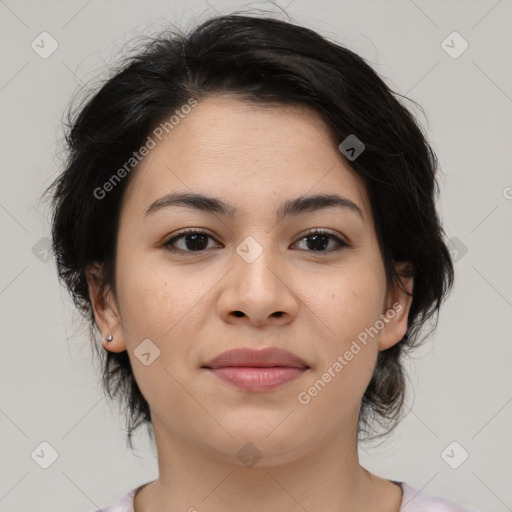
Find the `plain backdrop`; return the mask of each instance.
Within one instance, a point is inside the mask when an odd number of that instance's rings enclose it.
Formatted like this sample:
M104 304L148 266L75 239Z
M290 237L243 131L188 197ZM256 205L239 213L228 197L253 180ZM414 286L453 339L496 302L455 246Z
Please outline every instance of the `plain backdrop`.
M407 366L414 391L408 398L409 413L395 433L382 443L361 448L361 461L368 469L388 478L405 481L428 494L449 498L478 511L512 511L512 446L510 433L512 420L511 332L512 304L512 178L510 153L512 92L511 65L512 43L511 0L436 1L416 0L370 1L288 0L279 2L294 22L313 29L361 54L393 89L419 102L426 114L416 111L441 162L439 207L455 261L456 286L443 308L437 331ZM125 491L157 477L156 457L143 429L135 438L135 453L126 448L123 417L107 405L98 383L100 375L92 362L87 333L66 292L58 283L53 256L48 252L49 212L40 195L62 168L61 147L63 113L79 88L101 76L133 36L155 34L169 22L185 29L214 14L243 9L279 9L265 2L247 3L197 0L109 1L90 0L48 1L0 0L0 108L1 114L0 213L2 256L0 270L1 369L0 418L1 445L0 510L32 512L43 510L87 512L116 501Z

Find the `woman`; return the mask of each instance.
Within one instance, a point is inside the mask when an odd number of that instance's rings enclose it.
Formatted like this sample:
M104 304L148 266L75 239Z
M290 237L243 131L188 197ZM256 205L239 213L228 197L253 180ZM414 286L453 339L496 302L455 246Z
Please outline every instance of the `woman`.
M274 19L232 15L209 19L188 35L164 34L125 62L69 123L67 167L53 185L53 242L60 276L102 342L95 345L104 361L104 390L124 400L129 414L128 437L143 423L154 437L158 454L159 478L126 493L109 511L202 510L291 511L465 511L462 507L442 499L433 499L408 485L372 474L358 463L358 441L373 431L389 432L400 418L406 391L402 355L420 342L420 328L437 313L453 282L453 270L435 205L437 160L414 118L362 58L308 29Z

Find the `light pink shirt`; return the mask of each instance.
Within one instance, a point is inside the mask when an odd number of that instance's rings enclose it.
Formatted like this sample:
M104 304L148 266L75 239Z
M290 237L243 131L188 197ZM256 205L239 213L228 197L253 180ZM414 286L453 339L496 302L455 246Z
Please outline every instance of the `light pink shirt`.
M450 501L440 498L431 497L419 491L403 482L394 482L402 488L403 494L401 506L398 512L472 512L465 508ZM130 491L126 494L117 502L107 507L94 512L134 512L133 502L136 492L144 486L140 486Z

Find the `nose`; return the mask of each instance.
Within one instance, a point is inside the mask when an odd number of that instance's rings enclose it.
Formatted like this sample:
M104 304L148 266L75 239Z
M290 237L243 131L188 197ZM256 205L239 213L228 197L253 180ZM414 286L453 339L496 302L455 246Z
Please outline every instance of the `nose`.
M244 322L257 327L284 325L292 322L297 315L299 307L298 298L293 289L294 276L292 267L268 245L264 247L261 243L255 242L253 238L245 244L241 243L232 259L234 268L228 275L218 303L220 314L225 322L236 323Z

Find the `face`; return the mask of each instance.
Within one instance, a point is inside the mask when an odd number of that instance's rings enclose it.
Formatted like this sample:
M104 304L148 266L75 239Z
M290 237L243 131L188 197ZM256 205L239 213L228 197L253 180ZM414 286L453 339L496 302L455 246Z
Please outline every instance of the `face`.
M186 443L218 458L242 464L235 454L249 441L263 453L268 466L292 460L342 435L354 442L361 399L370 380L379 352L400 341L407 327L408 298L398 288L387 289L383 263L374 228L371 209L363 182L349 169L316 113L301 107L258 106L224 95L201 100L146 156L124 195L118 235L116 269L116 301L110 294L105 302L94 301L96 320L103 335L114 334L106 349L114 351L128 350L136 381L150 406L155 430L172 442ZM270 346L289 351L306 364L300 369L214 371L204 367L222 352L242 348L259 350ZM219 202L173 202L171 194L204 195ZM317 195L331 196L331 202L303 200ZM98 291L91 285L91 296Z

